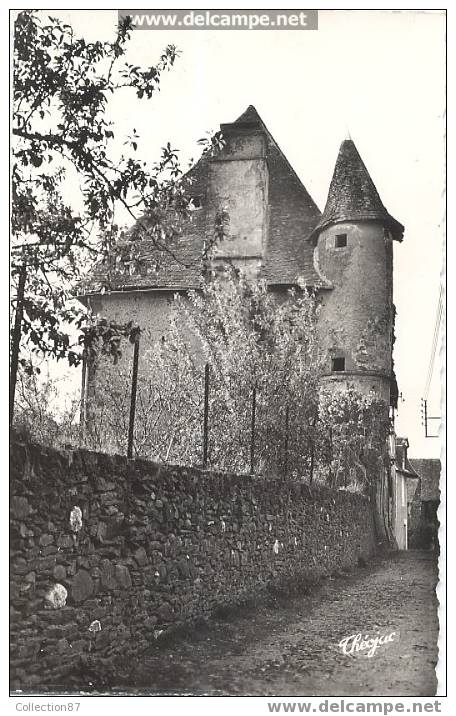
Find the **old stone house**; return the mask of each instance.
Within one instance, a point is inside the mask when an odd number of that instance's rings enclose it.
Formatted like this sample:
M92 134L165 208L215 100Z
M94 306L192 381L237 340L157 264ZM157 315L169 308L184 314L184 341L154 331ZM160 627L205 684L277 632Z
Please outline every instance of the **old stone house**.
M353 141L349 139L342 141L323 214L318 208L255 109L251 105L235 122L220 125L226 145L216 156L203 156L185 177L194 207L191 219L173 248L175 257L165 254L161 271L155 272L156 250L150 242L144 242L139 263L125 262L108 272L103 265L99 266L84 284L80 299L97 313L121 322L133 319L142 327L142 347L160 339L168 325L173 295L200 287L205 267L204 249L213 236L215 222L222 211L227 220L226 236L211 251L211 264L214 269L228 262L251 276L264 279L270 291L280 296L290 288L305 286L319 292L322 306L319 321L319 343L325 359L324 378L339 387L351 385L363 392L374 392L394 406L397 392L392 359L394 317L393 294L393 241L402 241L404 227L388 213Z
M414 480L410 480L410 489L408 498L409 524L409 539L411 546L436 546L439 525L438 516L438 510L440 503L440 489L441 461L437 459L414 459L410 459L410 464L415 476Z
M392 484L391 497L392 528L398 548L404 550L408 549L408 544L410 509L409 497L416 479L416 474L412 466L408 457L409 442L407 438L401 437L395 437L394 459L391 471L391 480Z

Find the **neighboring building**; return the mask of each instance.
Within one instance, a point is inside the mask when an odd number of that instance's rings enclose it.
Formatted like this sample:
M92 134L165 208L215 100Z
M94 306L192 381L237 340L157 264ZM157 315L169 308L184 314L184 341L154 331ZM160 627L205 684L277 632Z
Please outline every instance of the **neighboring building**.
M412 549L415 545L415 540L421 519L421 503L419 497L419 479L417 474L413 470L413 475L407 481L407 524L408 546Z
M440 459L411 459L410 463L416 476L416 488L411 501L409 510L411 515L409 534L410 542L413 546L422 547L436 548L437 544L439 523L438 518L438 510L440 503L440 486L441 464Z
M409 498L412 484L416 482L416 474L413 469L408 458L407 452L409 447L409 443L407 438L395 437L395 459L393 464L391 473L392 481L391 504L392 522L392 529L399 549L404 550L408 549L408 542Z
M192 217L172 249L178 261L168 254L161 255L162 268L156 273L157 251L150 242L143 242L141 256L135 261L126 260L113 267L99 266L84 284L80 300L92 307L94 312L122 322L134 319L142 327L142 350L165 334L168 325L173 294L199 288L206 269L204 250L213 238L215 225L222 213L226 220L227 236L211 250L210 263L212 270L229 262L251 276L264 279L270 291L281 297L289 288L305 286L319 292L322 305L319 322L319 339L325 362L325 380L342 389L350 385L365 393L374 392L394 406L398 397L392 359L394 315L393 296L393 240L402 241L404 227L388 213L352 140L344 140L338 155L325 209L322 214L264 124L254 107L250 106L234 123L220 125L227 146L216 156L203 156L185 178L195 208Z

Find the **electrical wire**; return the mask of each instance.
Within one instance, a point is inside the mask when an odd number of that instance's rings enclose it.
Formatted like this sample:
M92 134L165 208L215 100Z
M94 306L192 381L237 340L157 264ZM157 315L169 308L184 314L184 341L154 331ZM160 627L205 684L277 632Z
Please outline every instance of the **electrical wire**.
M440 289L437 310L436 314L432 344L430 358L429 362L424 394L424 399L427 400L431 383L435 361L435 357L438 343L439 333L443 310L443 291L441 285Z

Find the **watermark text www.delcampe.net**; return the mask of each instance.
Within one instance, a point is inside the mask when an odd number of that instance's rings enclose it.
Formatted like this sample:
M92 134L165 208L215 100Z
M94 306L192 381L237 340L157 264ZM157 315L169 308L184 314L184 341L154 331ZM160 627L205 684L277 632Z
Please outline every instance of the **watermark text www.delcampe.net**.
M346 714L357 713L380 714L387 716L390 714L398 714L411 713L415 714L426 713L442 713L442 701L436 700L425 702L399 702L401 701L390 702L356 701L347 699L335 700L324 699L318 702L268 702L267 704L269 713L293 713L297 714L308 713L339 713Z
M131 17L135 29L150 30L293 30L318 30L318 10L307 10L176 10L172 12L168 12L149 10L118 10L119 20L127 16Z

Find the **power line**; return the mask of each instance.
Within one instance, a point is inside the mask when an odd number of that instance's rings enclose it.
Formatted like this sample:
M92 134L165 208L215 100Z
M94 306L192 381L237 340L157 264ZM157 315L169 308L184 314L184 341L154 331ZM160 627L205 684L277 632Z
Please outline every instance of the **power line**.
M439 332L443 309L443 290L441 285L439 294L437 310L435 321L433 337L430 358L429 362L424 394L425 401L427 400L431 383L435 361L435 357L438 343Z
M427 398L429 393L430 385L432 379L435 362L435 358L438 342L439 330L442 313L442 307L439 301L439 305L435 324L434 333L431 351L425 388L425 397Z

